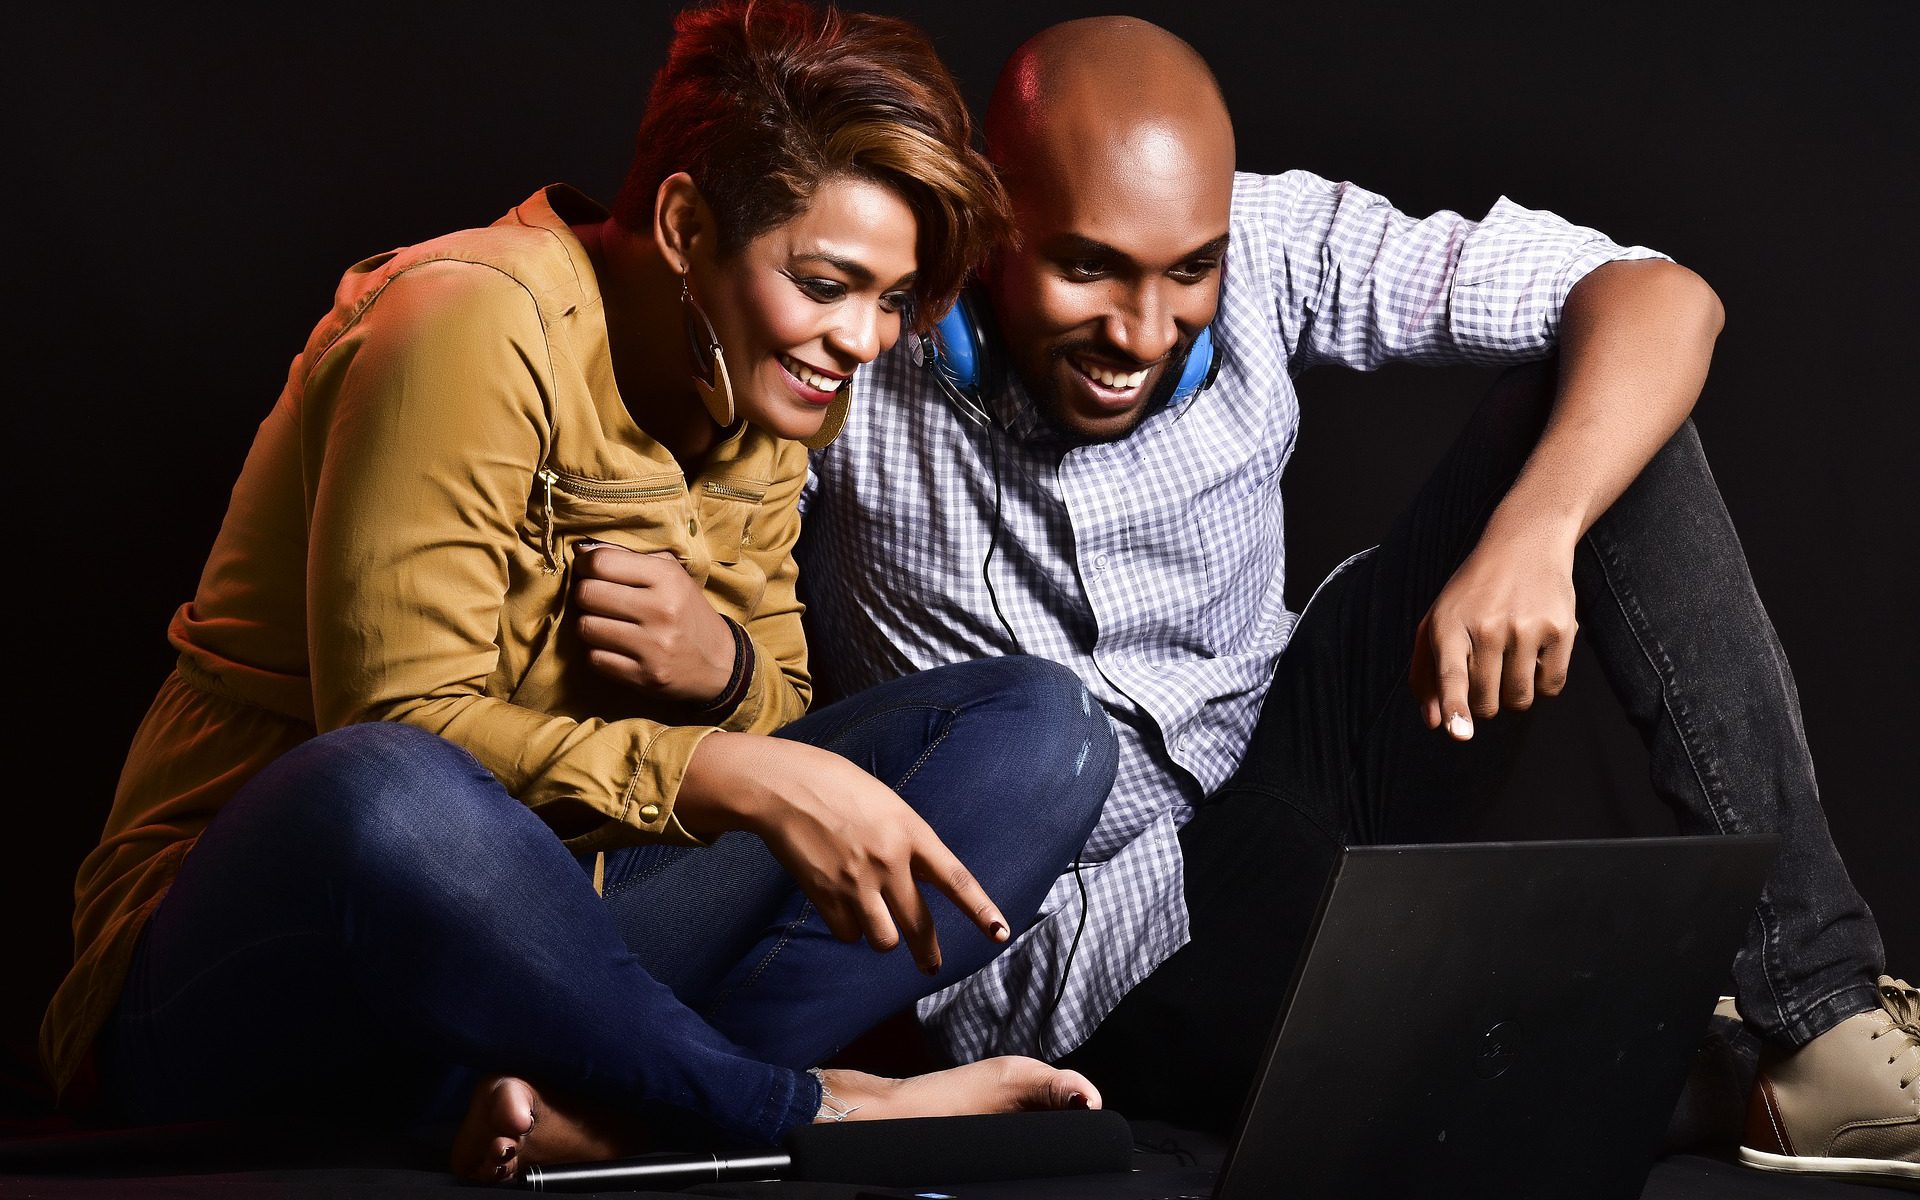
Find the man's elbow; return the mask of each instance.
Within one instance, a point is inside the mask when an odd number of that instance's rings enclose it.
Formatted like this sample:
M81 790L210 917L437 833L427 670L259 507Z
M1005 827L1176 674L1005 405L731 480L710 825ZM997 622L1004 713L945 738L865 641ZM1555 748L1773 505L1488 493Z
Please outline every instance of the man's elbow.
M1724 329L1726 316L1724 306L1717 292L1701 276L1689 269L1674 264L1674 268L1683 278L1679 282L1686 292L1693 316L1701 337L1710 347Z
M1675 328L1688 331L1710 350L1725 326L1725 308L1716 291L1696 272L1679 264L1661 260L1654 260L1648 264L1657 268L1653 273L1658 282L1658 301Z

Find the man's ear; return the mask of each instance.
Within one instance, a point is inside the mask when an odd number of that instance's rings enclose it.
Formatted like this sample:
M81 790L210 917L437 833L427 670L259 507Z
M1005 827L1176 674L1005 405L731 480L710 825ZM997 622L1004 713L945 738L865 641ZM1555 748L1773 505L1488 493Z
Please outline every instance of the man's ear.
M679 273L685 274L690 268L697 246L701 246L712 237L712 218L710 210L691 177L685 172L677 172L664 179L657 189L652 231L656 245L664 260Z

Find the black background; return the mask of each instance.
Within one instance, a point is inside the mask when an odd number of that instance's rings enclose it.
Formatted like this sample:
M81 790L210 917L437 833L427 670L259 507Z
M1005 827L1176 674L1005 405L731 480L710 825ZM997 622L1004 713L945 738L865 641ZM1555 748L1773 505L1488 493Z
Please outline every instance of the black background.
M664 3L449 4L400 0L299 9L57 6L11 24L1 87L10 178L7 420L11 450L11 776L4 900L11 919L1 1019L9 1074L21 1076L40 1009L65 966L71 874L99 832L126 740L173 657L163 635L170 610L190 594L249 440L343 267L367 254L494 218L540 185L562 179L610 199L669 26ZM1920 709L1916 650L1914 322L1920 315L1915 60L1920 28L1912 4L1478 4L1465 13L1360 0L1341 5L1134 4L1133 10L1184 35L1214 64L1236 118L1243 169L1305 168L1384 192L1404 210L1484 212L1499 194L1671 253L1717 287L1730 316L1696 420L1797 675L1835 839L1882 922L1894 973L1920 973ZM1295 604L1330 565L1378 536L1485 388L1485 371L1390 369L1369 377L1327 371L1304 379L1305 435L1287 479ZM1531 834L1587 835L1671 828L1645 789L1641 756L1589 661L1578 659L1571 695L1545 710L1506 805L1507 824ZM1046 22L1102 11L1084 3L888 4L928 28L978 111L1004 53Z

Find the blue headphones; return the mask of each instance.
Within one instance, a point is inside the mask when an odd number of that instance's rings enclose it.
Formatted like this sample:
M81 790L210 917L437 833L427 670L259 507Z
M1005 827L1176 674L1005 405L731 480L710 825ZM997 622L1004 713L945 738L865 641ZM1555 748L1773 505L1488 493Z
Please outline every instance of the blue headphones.
M916 357L933 374L956 411L969 422L983 426L993 423L983 398L1000 387L1003 369L996 345L975 308L974 293L965 291L937 325L933 335L921 337ZM1208 327L1201 330L1189 349L1167 404L1176 406L1213 384L1221 365Z

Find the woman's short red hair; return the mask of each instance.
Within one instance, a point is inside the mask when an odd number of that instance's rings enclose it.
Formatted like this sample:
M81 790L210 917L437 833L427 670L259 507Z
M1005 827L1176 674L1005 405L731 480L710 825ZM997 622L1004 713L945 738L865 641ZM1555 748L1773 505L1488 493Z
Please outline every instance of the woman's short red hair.
M655 79L638 134L635 156L613 209L617 221L635 231L649 229L659 184L674 172L687 171L717 217L722 253L729 253L803 211L820 183L843 176L873 181L899 194L918 218L916 321L923 329L952 303L968 273L1010 229L1008 201L991 168L973 146L973 125L959 91L923 33L899 19L815 7L800 0L722 0L680 12L666 63Z

